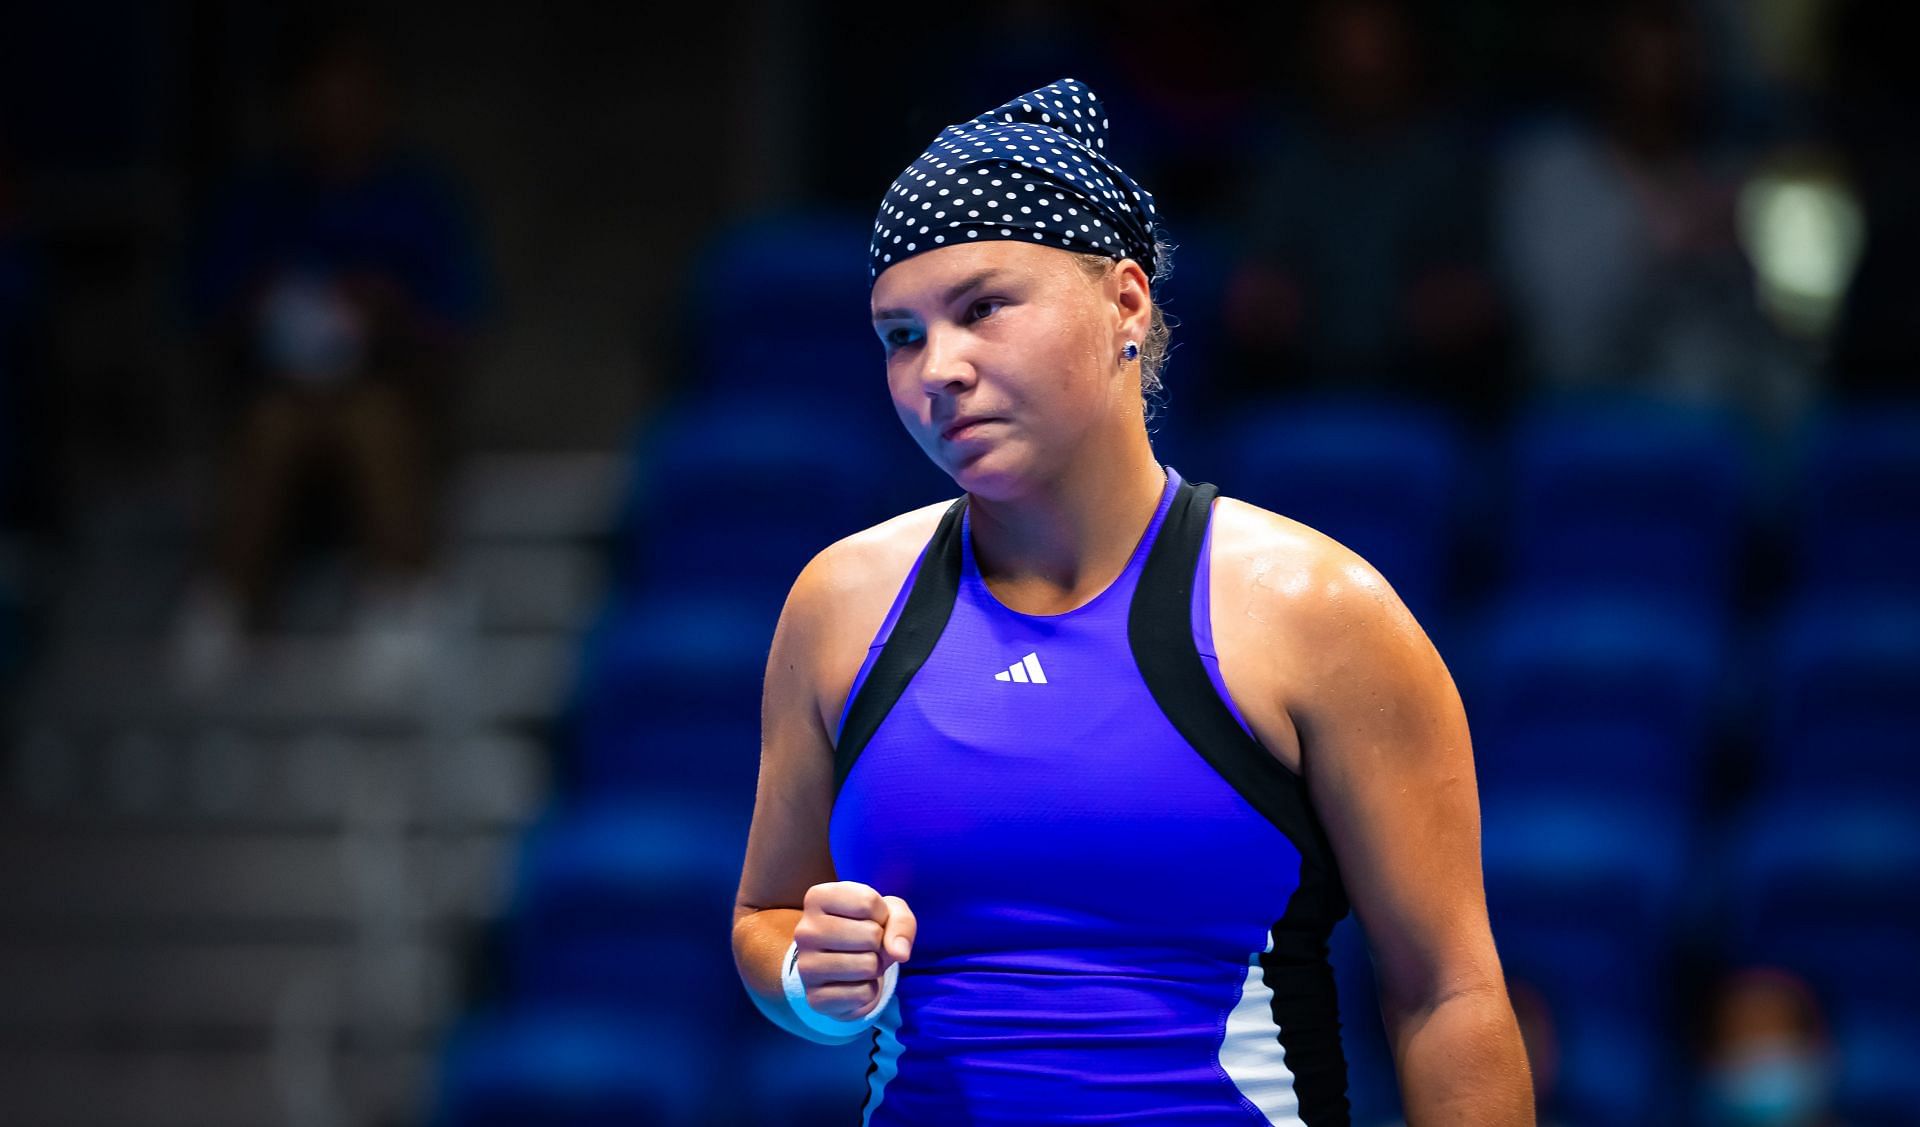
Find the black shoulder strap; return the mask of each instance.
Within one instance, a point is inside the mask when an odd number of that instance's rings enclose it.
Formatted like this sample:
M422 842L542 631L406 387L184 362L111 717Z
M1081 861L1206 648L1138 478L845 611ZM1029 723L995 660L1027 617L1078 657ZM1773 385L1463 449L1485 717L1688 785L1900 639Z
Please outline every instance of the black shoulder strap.
M849 710L836 747L833 794L836 798L856 759L916 673L930 655L949 621L957 595L962 565L961 518L968 497L962 496L949 505L927 546L913 588L889 636Z
M1217 489L1213 484L1182 481L1142 570L1129 613L1129 638L1135 662L1158 705L1180 733L1248 802L1292 840L1303 859L1299 889L1289 906L1283 931L1302 930L1321 938L1348 910L1330 843L1310 803L1304 781L1281 764L1242 729L1214 688L1192 637L1192 607L1196 569Z

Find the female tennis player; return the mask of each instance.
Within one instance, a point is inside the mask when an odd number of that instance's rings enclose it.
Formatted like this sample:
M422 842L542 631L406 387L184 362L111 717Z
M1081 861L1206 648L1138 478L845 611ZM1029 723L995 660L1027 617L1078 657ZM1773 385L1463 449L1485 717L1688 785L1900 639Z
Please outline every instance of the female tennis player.
M965 495L901 515L825 548L797 577L772 640L764 696L762 764L731 939L738 969L756 1005L781 1027L817 1042L871 1041L862 1124L1024 1123L1347 1124L1346 1075L1326 937L1351 905L1368 935L1409 1124L1532 1124L1530 1078L1483 903L1474 772L1464 711L1446 666L1385 580L1356 554L1315 530L1186 480L1154 457L1144 419L1168 337L1150 288L1167 266L1150 196L1105 155L1108 120L1091 89L1065 78L942 132L886 192L873 233L871 311L898 417Z

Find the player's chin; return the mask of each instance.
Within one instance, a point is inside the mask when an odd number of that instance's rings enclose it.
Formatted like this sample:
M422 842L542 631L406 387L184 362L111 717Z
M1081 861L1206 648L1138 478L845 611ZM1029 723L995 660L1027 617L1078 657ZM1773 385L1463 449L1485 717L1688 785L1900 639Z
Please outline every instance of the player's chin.
M962 448L942 450L936 461L960 487L968 493L987 498L1010 497L1022 492L1021 485L1029 477L1029 460L1019 442L1006 441L984 445L970 444Z

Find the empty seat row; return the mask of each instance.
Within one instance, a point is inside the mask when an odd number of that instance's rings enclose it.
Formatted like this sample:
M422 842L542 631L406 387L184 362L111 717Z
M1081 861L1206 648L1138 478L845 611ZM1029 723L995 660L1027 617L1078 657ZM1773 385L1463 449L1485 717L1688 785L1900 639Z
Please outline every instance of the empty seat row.
M1920 944L1920 903L1911 893L1911 873L1920 870L1920 823L1910 797L1779 798L1711 828L1677 820L1656 807L1573 799L1519 799L1487 804L1482 852L1490 916L1506 973L1551 1016L1559 1063L1559 1102L1589 1122L1660 1122L1656 1112L1688 1082L1676 953L1689 943L1707 946L1721 965L1784 965L1816 984L1837 1028L1883 1045L1920 1042L1920 987L1908 967ZM859 1060L778 1045L790 1039L745 1003L726 944L746 831L744 812L681 800L563 802L527 834L503 927L505 986L448 1041L441 1100L453 1123L491 1123L496 1109L596 1091L615 1108L658 1100L668 1123L681 1107L711 1108L724 1099L768 1099L787 1086L841 1109L857 1092ZM1336 931L1335 957L1358 1105L1377 1098L1392 1076L1374 1016L1370 961L1355 920ZM1864 1099L1896 1081L1865 1067L1853 1082ZM673 1046L620 1069L619 1058L661 1036ZM508 1060L531 1037L549 1047ZM808 1067L844 1070L800 1083ZM741 1067L766 1069L766 1075L741 1077Z
M1793 559L1779 565L1800 590L1920 592L1920 407L1833 410L1814 419L1799 445L1791 497L1780 498L1752 438L1724 413L1622 397L1543 400L1521 414L1493 446L1437 406L1324 398L1241 404L1227 418L1173 443L1182 473L1327 532L1375 564L1423 621L1444 610L1466 580L1485 578L1506 589L1630 594L1725 618L1734 613L1755 545L1783 535ZM649 420L634 437L635 474L622 522L619 576L626 585L721 589L755 585L782 590L812 551L894 513L952 496L955 486L920 454L877 389L868 397L778 396L761 400L691 399ZM1493 575L1458 575L1464 548L1482 543Z
M1617 598L1554 598L1534 592L1500 600L1446 654L1468 711L1482 796L1578 794L1659 806L1691 818L1739 788L1814 794L1902 787L1920 795L1920 757L1911 753L1920 703L1920 603L1862 597L1805 597L1768 622L1732 631L1649 602ZM779 607L775 601L628 593L609 603L585 640L559 753L567 786L584 795L681 791L747 802L758 766L761 682Z

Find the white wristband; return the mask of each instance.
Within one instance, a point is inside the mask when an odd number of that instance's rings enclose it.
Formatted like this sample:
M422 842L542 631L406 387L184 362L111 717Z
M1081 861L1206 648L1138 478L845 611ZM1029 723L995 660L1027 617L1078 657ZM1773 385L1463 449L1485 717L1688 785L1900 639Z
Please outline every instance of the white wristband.
M797 969L798 946L796 941L790 945L783 961L782 979L786 996L794 1013L811 1029L831 1036L846 1037L857 1035L872 1025L890 1002L894 993L900 963L892 961L882 975L880 998L864 1018L853 1020L836 1019L813 1010L806 999L805 988Z

